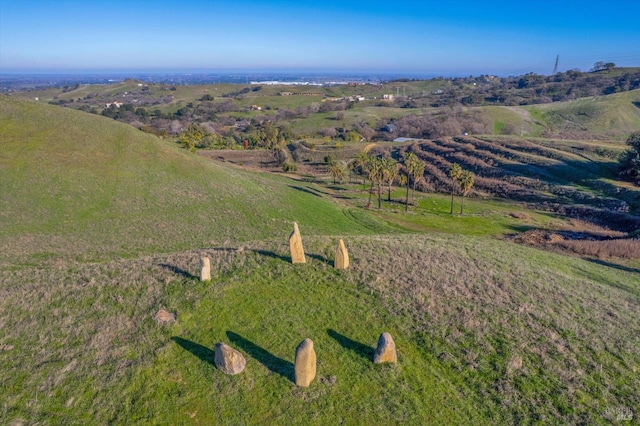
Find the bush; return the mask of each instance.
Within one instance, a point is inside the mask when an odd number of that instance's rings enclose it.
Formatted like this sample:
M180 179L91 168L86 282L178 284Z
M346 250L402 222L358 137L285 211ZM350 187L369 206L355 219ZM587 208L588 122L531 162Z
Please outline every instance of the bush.
M285 162L282 167L283 171L286 172L293 172L297 171L297 165L294 163L289 162Z

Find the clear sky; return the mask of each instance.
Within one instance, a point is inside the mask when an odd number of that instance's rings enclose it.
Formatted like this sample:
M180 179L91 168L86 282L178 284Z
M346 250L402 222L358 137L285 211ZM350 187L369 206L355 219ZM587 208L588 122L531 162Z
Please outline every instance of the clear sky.
M620 66L640 66L640 0L622 0L452 1L304 0L171 1L159 0L0 0L0 73L20 72L277 70L406 72L448 76L485 74L516 75L532 72L549 75L559 54L559 71L577 68L587 72L596 61L613 62Z

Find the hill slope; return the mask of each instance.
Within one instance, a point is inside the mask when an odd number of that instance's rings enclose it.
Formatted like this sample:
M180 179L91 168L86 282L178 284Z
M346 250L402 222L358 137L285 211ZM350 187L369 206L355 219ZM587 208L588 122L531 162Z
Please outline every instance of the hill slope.
M35 423L227 423L357 424L384 421L417 424L561 423L606 424L622 412L637 415L640 359L640 271L633 267L567 257L488 238L441 234L385 235L394 230L365 210L352 208L347 215L316 186L214 164L125 125L83 113L0 97L0 253L0 419L10 424ZM291 380L295 345L308 336L316 342L319 375L308 389L297 388ZM225 376L211 363L214 342L228 342L248 359L247 370L238 376ZM392 333L399 349L399 366L374 366L370 360L377 337L384 330ZM308 264L290 265L286 241L293 219L301 223ZM345 237L353 265L348 271L336 271L331 265L338 237ZM203 283L198 280L198 258L204 254L212 259L213 282ZM151 319L160 306L177 314L177 323L161 327Z
M523 109L530 111L537 123L544 126L544 135L569 139L625 140L629 133L640 129L640 89L631 91L609 95L578 99L574 101L553 103L527 107Z
M230 239L236 241L274 237L291 228L291 221L300 221L304 233L368 233L367 228L347 219L336 204L304 187L279 177L252 173L212 163L182 150L158 138L112 120L72 110L1 96L0 101L0 178L4 185L0 194L0 256L38 255L42 257L64 254L93 258L105 255L125 255L141 252L163 252L221 244Z

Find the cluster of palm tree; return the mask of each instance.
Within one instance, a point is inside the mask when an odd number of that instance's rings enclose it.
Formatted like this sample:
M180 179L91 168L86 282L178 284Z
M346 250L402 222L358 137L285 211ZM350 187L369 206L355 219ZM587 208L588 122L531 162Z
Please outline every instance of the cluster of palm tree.
M388 200L391 201L391 187L395 178L398 173L398 163L394 160L390 158L379 156L367 156L367 161L363 164L360 167L371 183L371 187L369 193L369 199L366 207L370 207L374 184L377 184L377 188L378 208L381 208L382 192L382 188L383 184L386 184L388 188Z
M367 207L371 207L374 185L377 185L378 208L381 208L383 184L387 186L387 201L391 201L391 194L393 182L399 174L401 186L406 186L405 213L408 209L410 198L414 201L417 182L423 177L426 166L424 162L411 152L407 153L403 161L402 166L394 159L380 155L374 156L363 151L345 167L342 163L334 161L329 163L329 172L333 178L335 183L344 181L348 175L347 168L354 176L363 175L363 185L365 190L367 179L370 183L369 196ZM471 171L462 169L457 163L453 163L448 171L451 179L451 214L453 214L454 202L454 196L458 187L461 197L460 215L463 215L464 197L468 195L475 182L475 176Z
M378 208L381 208L382 196L382 188L384 184L387 189L387 201L391 201L391 194L393 182L400 173L401 168L399 163L395 160L391 158L383 156L373 156L363 151L353 160L348 165L349 170L355 175L360 175L364 176L363 185L366 185L366 180L370 181L369 199L366 207L371 207L374 185L377 185ZM407 186L407 195L405 211L407 210L409 201L409 182L413 183L413 192L415 195L415 184L423 175L425 168L425 164L410 152L404 162L403 174L400 175L401 184Z
M405 170L404 180L403 178L401 183L406 184L407 189L406 196L405 208L405 212L408 211L409 199L409 182L412 181L412 198L415 199L415 186L419 179L423 177L425 168L425 163L418 158L414 153L410 152L406 155L404 162Z
M470 170L463 170L459 164L453 162L449 169L449 176L451 179L451 208L450 213L453 214L454 202L454 196L457 188L460 188L461 201L460 210L460 214L463 214L464 197L469 193L475 182L475 176Z

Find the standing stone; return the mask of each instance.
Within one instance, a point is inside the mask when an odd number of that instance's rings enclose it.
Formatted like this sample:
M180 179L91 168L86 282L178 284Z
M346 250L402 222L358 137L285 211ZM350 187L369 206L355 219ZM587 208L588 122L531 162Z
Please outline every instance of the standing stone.
M201 257L200 261L201 273L200 275L201 281L207 281L211 280L210 267L210 259L207 257Z
M373 360L375 364L388 362L393 363L397 363L396 347L392 337L388 332L385 332L380 335L378 342L377 348L374 354L374 358Z
M217 368L226 374L233 375L241 373L244 369L246 365L246 360L242 354L224 343L215 343L215 364Z
M293 264L300 263L306 263L304 251L301 237L297 223L294 222L294 230L289 238L289 242L291 254L292 262Z
M349 268L349 256L348 251L342 239L340 239L336 252L334 264L335 268L343 270Z
M307 338L298 345L295 356L295 384L302 387L308 387L315 377L316 373L316 354L313 347L313 342L311 339Z

